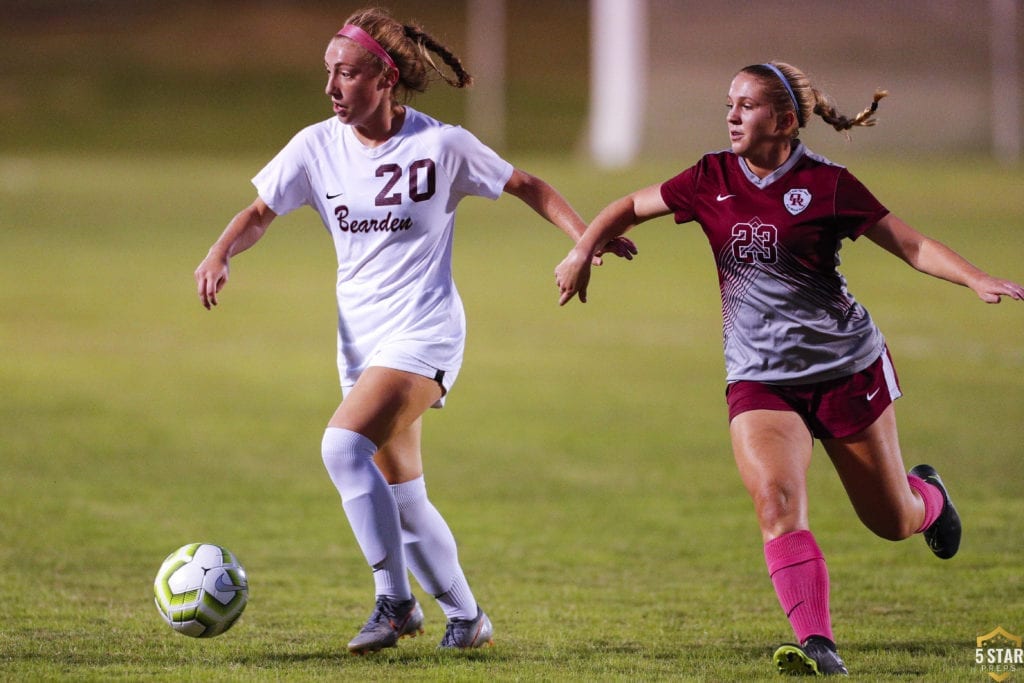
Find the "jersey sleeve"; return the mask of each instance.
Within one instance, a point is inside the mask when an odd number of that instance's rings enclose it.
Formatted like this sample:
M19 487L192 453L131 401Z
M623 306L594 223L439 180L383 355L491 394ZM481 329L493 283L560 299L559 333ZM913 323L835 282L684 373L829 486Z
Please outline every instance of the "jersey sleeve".
M695 209L695 201L699 176L698 167L695 165L663 183L661 187L661 196L667 207L673 211L675 223L679 224L691 221L696 218Z
M465 196L479 196L494 200L501 195L514 170L513 166L468 131L460 127L450 126L443 131L444 141L439 162L451 179L453 191Z
M839 175L836 186L836 216L840 235L855 240L885 216L890 213L860 181L844 168Z
M283 215L312 202L312 189L305 161L305 131L300 131L288 143L252 180L259 196L276 215Z

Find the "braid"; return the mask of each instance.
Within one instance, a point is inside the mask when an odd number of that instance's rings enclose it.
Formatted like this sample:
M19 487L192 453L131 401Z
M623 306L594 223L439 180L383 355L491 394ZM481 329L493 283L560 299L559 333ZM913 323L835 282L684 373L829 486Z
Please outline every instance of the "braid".
M460 59L449 49L417 26L408 24L404 26L405 36L415 43L422 57L439 76L450 85L457 88L465 88L472 84L473 78L464 68ZM437 54L450 69L455 77L450 76L440 69L431 56L430 52Z
M384 9L373 7L356 11L346 20L345 24L355 24L371 35L382 47L394 61L398 69L399 78L395 88L397 96L407 102L414 93L425 92L431 81L430 69L447 83L457 88L463 88L472 84L472 77L464 68L461 61L451 50L424 31L420 26L413 24L403 24L397 21ZM436 63L430 53L437 54L452 73L447 73Z
M874 117L879 101L888 95L888 91L879 89L875 93L871 104L851 119L844 115L839 114L831 98L817 89L812 89L815 100L813 111L837 131L842 132L856 126L870 127L876 125L877 121Z
M856 126L867 127L874 126L877 122L874 116L880 100L889 94L886 90L876 90L871 104L851 119L839 113L831 97L813 86L805 73L794 66L780 61L773 61L768 63L751 65L741 70L762 80L767 97L777 111L781 112L796 109L797 126L792 137L797 137L800 128L805 127L811 115L817 115L837 131L844 132Z

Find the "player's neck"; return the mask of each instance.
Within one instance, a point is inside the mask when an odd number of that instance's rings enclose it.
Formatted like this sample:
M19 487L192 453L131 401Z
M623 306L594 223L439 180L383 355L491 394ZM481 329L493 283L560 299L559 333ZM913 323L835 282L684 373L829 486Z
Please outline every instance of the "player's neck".
M382 109L380 115L367 122L353 126L353 130L358 140L365 146L369 148L377 147L385 143L401 130L406 116L406 108L401 105L389 105Z
M745 155L744 159L749 170L759 178L765 178L785 163L792 154L793 146L787 139L784 143L767 147L756 152Z

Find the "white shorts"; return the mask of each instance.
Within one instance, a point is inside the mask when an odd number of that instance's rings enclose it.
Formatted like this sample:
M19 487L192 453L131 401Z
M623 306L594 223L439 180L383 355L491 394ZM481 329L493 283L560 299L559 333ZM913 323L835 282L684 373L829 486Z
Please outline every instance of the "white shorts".
M459 373L459 367L452 370L443 370L432 366L418 359L412 350L416 345L402 342L386 344L380 347L369 360L366 367L383 367L408 372L427 377L436 381L442 388L442 396L430 407L439 408L444 407L445 400ZM343 382L341 386L344 397L355 384ZM342 377L345 377L345 368L339 368Z

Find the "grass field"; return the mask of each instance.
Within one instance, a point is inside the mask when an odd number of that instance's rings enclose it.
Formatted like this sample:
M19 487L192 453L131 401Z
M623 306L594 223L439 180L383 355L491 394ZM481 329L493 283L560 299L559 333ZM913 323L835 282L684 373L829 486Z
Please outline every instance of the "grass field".
M0 680L684 680L770 680L770 651L792 636L767 579L754 516L731 459L725 425L717 288L708 248L698 230L663 220L635 232L642 253L634 263L612 262L596 273L589 304L558 309L551 271L569 245L514 200L465 202L460 217L455 268L471 326L465 367L446 409L427 416L425 437L428 485L460 541L462 564L496 627L496 647L467 654L437 653L444 616L427 603L427 635L370 658L349 658L343 647L371 609L373 585L318 456L323 425L338 400L334 362L333 252L312 211L281 218L258 248L237 259L219 310L205 312L194 295L191 272L231 214L252 198L248 179L265 159L237 160L29 155L0 158L0 418ZM988 681L974 665L975 638L997 627L1024 633L1022 418L1024 414L1024 306L985 306L965 290L919 276L866 241L845 247L843 271L888 336L907 397L898 404L906 463L929 462L939 467L956 497L967 527L961 555L946 563L933 558L919 538L892 545L860 527L821 451L812 467L812 524L830 563L835 626L845 660L859 681ZM996 273L1022 279L1023 174L964 162L947 168L888 161L866 162L853 169L893 210ZM165 554L189 541L221 542L235 552L250 572L251 604L235 630L209 642L174 635L153 608L151 581ZM588 216L621 192L668 177L668 165L599 176L578 165L519 158L515 162L552 180Z

